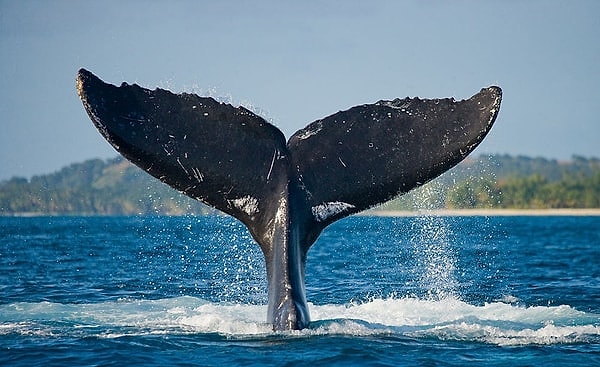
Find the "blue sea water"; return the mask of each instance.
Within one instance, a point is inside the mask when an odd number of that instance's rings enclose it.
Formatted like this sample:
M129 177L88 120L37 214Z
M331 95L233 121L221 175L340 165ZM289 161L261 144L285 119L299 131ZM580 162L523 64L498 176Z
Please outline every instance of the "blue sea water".
M266 279L262 255L242 224L227 216L197 217L0 217L0 366L142 365L149 366L311 365L441 366L472 365L499 366L581 366L600 365L600 217L349 217L327 228L308 254L306 282L312 323L308 330L274 333L266 322Z

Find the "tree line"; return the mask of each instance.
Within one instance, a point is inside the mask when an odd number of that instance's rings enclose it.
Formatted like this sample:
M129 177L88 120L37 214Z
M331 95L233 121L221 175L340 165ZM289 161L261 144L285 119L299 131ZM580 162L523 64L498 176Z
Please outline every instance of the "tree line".
M177 192L121 158L106 161L96 159L70 165L53 174L34 176L29 180L17 177L0 183L0 215L31 214L124 215L205 214L213 210L199 202Z
M573 208L600 208L600 171L588 177L565 177L556 181L551 181L538 173L527 176L514 176L496 181L490 178L474 180L466 180L451 188L446 203L448 208L503 208L526 209Z
M483 155L467 159L443 175L422 187L387 204L382 208L405 210L451 208L507 208L530 209L555 208L600 208L600 159L576 156L565 162L543 158L515 157L507 155ZM170 188L120 157L106 161L97 159L71 165L51 174L34 176L30 179L16 177L0 183L0 215L34 214L79 215L119 215L208 214L214 210Z

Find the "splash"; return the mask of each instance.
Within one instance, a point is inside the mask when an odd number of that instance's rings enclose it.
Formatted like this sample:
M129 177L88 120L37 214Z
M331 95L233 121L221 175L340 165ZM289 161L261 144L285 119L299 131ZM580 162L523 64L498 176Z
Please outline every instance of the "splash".
M427 299L436 300L457 297L456 291L458 282L454 275L456 268L456 260L451 243L452 231L445 217L433 216L430 211L440 207L438 191L440 190L439 186L432 182L415 191L413 198L413 207L421 213L411 223L411 232L415 234L411 239L412 247L417 266L415 271L420 272L418 279L419 286L425 290Z
M418 338L475 342L499 345L546 345L572 343L597 343L600 339L600 315L579 311L567 305L547 307L543 306L523 307L497 302L477 306L452 298L437 301L412 298L400 298L374 299L365 303L309 305L314 320L309 329L298 331L273 332L271 326L263 321L266 306L210 302L197 298L186 296L159 300L123 300L93 304L65 304L45 302L0 305L0 335L23 335L37 337L114 338L145 335L205 335L216 334L231 339L260 339L321 336L382 336L400 338Z

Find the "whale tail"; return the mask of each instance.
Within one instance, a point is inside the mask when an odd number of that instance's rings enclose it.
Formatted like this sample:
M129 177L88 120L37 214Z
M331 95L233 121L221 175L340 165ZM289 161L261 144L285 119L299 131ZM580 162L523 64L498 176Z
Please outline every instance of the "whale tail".
M460 162L482 141L496 119L502 95L499 87L485 88L467 100L406 98L357 106L316 121L295 133L287 142L280 130L249 110L191 94L176 94L160 89L151 90L124 83L119 87L105 83L87 70L80 69L77 79L77 91L89 116L100 132L117 151L150 174L187 195L237 218L246 225L265 255L269 288L269 320L276 330L307 327L309 319L304 290L304 264L308 250L325 227L339 219L383 203L431 180Z

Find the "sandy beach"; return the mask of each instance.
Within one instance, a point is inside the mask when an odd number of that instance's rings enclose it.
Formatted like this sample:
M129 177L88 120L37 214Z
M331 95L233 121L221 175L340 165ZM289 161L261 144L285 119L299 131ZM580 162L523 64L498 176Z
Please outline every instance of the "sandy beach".
M592 209L447 209L431 210L409 211L387 210L371 210L367 211L362 215L379 216L396 216L400 217L429 215L434 216L600 216L600 208L594 208Z

